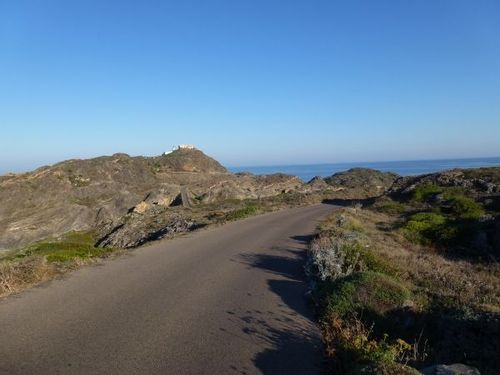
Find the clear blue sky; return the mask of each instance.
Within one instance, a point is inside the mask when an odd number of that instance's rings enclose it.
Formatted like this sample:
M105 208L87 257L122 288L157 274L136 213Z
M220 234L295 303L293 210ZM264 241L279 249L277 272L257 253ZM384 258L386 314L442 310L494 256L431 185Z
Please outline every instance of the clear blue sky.
M85 157L116 153L156 155L178 143L192 143L227 165L253 165L494 156L500 156L500 1L472 0L317 1L271 0L182 1L124 0L0 0L0 172L23 170L73 157Z

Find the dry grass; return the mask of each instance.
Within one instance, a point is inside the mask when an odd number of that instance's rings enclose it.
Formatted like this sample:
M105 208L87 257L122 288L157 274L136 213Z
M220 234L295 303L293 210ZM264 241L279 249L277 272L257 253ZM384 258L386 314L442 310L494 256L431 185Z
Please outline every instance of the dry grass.
M321 237L340 238L353 238L371 253L374 259L383 259L396 270L395 274L383 267L378 272L393 276L393 281L411 289L411 297L405 306L374 315L372 307L367 313L356 313L356 305L344 304L342 314L321 314L322 305L338 305L363 291L357 286L340 288L349 281L352 275L335 280L330 288L328 283L320 284L319 304L322 330L328 353L337 367L334 373L348 373L360 362L400 364L408 360L413 367L420 368L435 363L458 362L478 367L483 374L496 374L500 332L498 328L500 314L500 266L496 261L475 263L474 259L453 257L443 249L410 241L401 228L399 215L382 213L376 209L362 209L358 207L339 209L319 226L319 238L328 247L328 241ZM411 343L404 348L415 352L403 361L390 353L398 353L398 344ZM348 311L353 311L354 315L349 316Z
M39 242L20 250L12 252L0 259L0 297L16 293L33 286L52 279L67 272L88 264L95 263L101 258L121 253L115 249L102 249L93 246L94 240L90 232L70 232L58 238L43 242Z
M402 277L410 281L425 292L448 297L463 305L473 305L478 308L499 310L500 302L500 266L496 263L487 264L475 263L465 260L448 258L433 247L416 244L408 241L401 231L394 229L398 223L397 219L388 215L367 210L345 209L343 214L363 223L364 231L373 243L372 250L389 261L403 272Z
M5 296L19 291L31 286L50 279L54 277L58 273L55 265L47 262L45 258L40 256L36 256L14 261L0 261L0 296Z
M0 298L5 297L9 295L18 293L24 290L55 278L64 274L75 270L83 266L95 264L103 260L101 257L89 258L76 258L62 262L52 262L48 260L46 256L37 255L11 260L0 260ZM123 253L118 250L106 256L119 256Z

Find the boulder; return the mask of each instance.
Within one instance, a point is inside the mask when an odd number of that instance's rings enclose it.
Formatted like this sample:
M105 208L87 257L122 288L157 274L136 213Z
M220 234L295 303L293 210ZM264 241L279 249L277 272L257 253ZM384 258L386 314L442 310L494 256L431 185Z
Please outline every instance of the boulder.
M140 214L142 214L149 210L151 206L146 202L142 201L134 207L133 212Z
M428 367L422 370L422 374L427 375L480 375L479 370L473 367L462 364L454 364L448 365L441 364Z
M420 375L420 372L415 369L411 367L396 363L389 363L387 364L382 363L378 364L374 364L366 365L354 370L350 375Z

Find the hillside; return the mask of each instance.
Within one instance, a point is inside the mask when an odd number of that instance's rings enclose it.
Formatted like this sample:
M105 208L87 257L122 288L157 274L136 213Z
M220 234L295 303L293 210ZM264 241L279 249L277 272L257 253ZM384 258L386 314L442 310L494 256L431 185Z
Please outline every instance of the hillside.
M196 149L179 149L165 155L153 157L132 157L126 154L117 154L84 160L74 159L43 167L29 173L0 175L0 250L21 248L36 241L58 237L69 232L92 232L96 243L101 246L132 247L181 231L187 231L205 224L210 213L224 207L227 211L232 206L239 207L246 200L260 200L277 196L273 204L294 205L310 200L319 201L324 198L354 199L378 196L388 188L397 176L368 169L355 169L334 175L324 180L318 177L306 184L296 177L278 173L273 175L258 176L247 173L230 174L220 163Z
M104 236L106 230L112 231L117 223L121 223L123 217L133 211L143 214L150 210L162 215L168 221L168 208L179 205L190 206L198 204L208 204L227 199L240 199L268 197L290 190L302 188L303 184L296 177L283 175L278 178L230 174L222 165L199 150L181 149L163 156L153 157L131 157L125 154L117 154L84 160L69 160L50 166L43 167L28 173L2 176L0 180L0 250L21 247L38 240L58 236L70 231L83 231L96 230Z

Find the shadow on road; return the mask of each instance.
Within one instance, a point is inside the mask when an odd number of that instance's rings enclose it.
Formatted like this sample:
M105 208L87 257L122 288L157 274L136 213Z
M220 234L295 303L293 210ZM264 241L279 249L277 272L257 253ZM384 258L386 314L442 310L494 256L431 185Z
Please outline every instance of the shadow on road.
M343 207L347 207L354 206L359 204L363 206L369 205L374 203L376 199L377 198L367 198L365 199L325 199L321 202L324 204L327 204L335 206Z
M242 315L235 312L229 312L231 319L238 318L243 324L242 332L255 340L264 343L267 348L256 354L253 360L256 367L264 374L306 374L321 373L321 343L312 320L312 315L306 299L307 286L304 268L306 253L306 245L310 240L312 236L308 235L292 236L293 244L286 248L275 248L274 255L254 253L242 254L237 260L251 267L259 268L270 274L267 283L270 291L279 296L282 302L278 305L278 309L273 311L245 311Z

